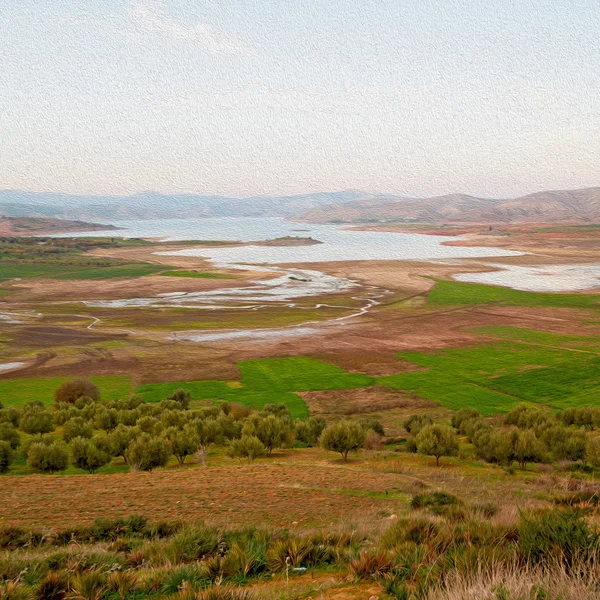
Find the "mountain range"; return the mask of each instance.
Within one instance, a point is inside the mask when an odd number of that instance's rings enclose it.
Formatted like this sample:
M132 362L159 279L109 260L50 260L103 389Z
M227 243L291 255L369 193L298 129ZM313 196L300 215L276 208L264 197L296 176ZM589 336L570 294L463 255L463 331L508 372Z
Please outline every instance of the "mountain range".
M129 196L98 196L27 192L8 190L0 191L0 217L26 217L105 221L145 219L231 217L282 217L311 223L428 223L432 224L519 223L600 223L600 187L575 190L543 191L512 199L480 198L463 194L454 194L424 198L376 194L355 190L283 196L257 196L241 198L187 194L162 194L154 192L144 192Z
M539 192L513 199L480 198L462 194L453 194L428 198L408 199L402 202L379 199L356 199L340 205L329 205L313 208L295 215L294 220L317 223L333 223L406 222L439 224L512 223L579 223L600 222L600 187L575 190L549 191Z
M77 220L114 220L221 217L290 217L300 212L327 205L339 206L351 201L370 199L374 201L385 200L391 202L405 197L384 196L353 190L284 196L257 196L241 198L187 194L162 194L150 191L128 196L97 196L26 192L10 190L0 191L0 215L8 217L46 217Z

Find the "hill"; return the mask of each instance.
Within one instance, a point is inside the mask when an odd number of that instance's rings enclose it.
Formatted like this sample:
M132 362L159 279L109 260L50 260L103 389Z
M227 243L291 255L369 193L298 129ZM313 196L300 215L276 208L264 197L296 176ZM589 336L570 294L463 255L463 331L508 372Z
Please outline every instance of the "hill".
M472 223L583 223L600 221L600 187L568 191L545 191L531 194L514 199L499 199L479 198L463 194L454 194L421 199L409 199L402 202L392 199L359 199L336 206L332 205L315 208L295 215L295 220L317 223L338 222L358 223L377 222L407 222L467 224Z
M118 230L114 226L101 224L51 218L19 217L0 217L0 235L7 236L22 236L85 231Z
M3 189L0 193L0 214L17 217L43 217L84 220L116 220L221 217L290 217L300 212L327 205L339 207L348 202L367 199L378 201L382 196L354 190L283 196L256 196L240 198L191 194L162 194L150 191L128 196L95 196L26 192ZM389 202L390 196L384 196Z

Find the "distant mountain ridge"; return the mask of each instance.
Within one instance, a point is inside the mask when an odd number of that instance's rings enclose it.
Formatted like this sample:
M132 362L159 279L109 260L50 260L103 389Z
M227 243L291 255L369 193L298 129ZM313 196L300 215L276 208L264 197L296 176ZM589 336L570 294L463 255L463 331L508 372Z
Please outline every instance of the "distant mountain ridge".
M405 197L371 194L358 190L279 196L256 196L240 198L190 194L162 194L154 192L144 192L128 196L100 196L26 192L10 190L0 191L0 215L10 217L45 217L80 220L97 220L223 217L290 217L300 212L327 205L342 206L348 202L367 199L378 200L384 198L388 201L401 200Z
M428 198L410 199L400 202L381 199L356 199L337 206L321 206L296 214L294 220L316 223L340 223L407 222L439 224L504 223L581 223L600 222L600 187L574 190L543 191L512 199L479 198L463 194L453 194Z

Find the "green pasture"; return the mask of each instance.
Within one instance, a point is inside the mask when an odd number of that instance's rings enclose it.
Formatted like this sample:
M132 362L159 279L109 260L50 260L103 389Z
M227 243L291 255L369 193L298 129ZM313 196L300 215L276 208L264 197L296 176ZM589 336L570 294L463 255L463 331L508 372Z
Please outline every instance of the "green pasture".
M304 357L293 357L245 361L238 363L241 375L241 381L225 381L213 380L151 384L138 387L135 392L148 401L159 401L170 395L179 387L191 393L193 399L212 399L218 401L236 402L248 407L260 409L266 404L273 403L286 405L294 417L301 418L308 416L308 410L304 401L293 392L319 390L346 389L372 386L375 379L359 373L350 373L333 365L315 359Z
M55 390L65 381L71 378L32 378L22 379L0 380L0 402L6 406L22 406L28 402L37 400L41 401L44 405L49 406L53 403ZM106 400L123 399L128 398L131 394L131 378L122 376L100 376L88 378L97 385L100 390L102 398Z
M511 306L536 307L575 308L581 309L600 310L600 295L530 292L483 284L438 280L435 287L428 294L428 307L472 305L495 303L500 303Z

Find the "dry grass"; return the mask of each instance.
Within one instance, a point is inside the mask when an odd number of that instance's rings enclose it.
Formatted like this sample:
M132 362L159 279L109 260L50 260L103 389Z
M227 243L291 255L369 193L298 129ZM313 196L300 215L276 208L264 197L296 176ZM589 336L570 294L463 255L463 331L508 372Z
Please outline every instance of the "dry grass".
M597 600L600 594L600 564L596 561L588 561L584 564L576 565L568 572L562 564L553 564L542 567L528 567L516 563L508 565L481 565L477 572L470 574L457 570L451 572L442 586L430 590L426 600L518 600L522 599L545 600Z

